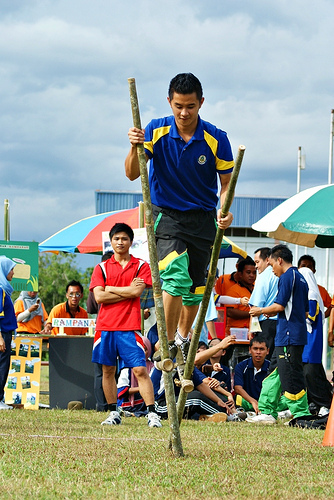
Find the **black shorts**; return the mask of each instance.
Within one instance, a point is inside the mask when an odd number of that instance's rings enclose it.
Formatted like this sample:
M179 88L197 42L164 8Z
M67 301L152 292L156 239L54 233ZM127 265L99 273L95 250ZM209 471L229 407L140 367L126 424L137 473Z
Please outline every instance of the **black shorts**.
M204 285L207 268L210 261L212 249L216 234L217 229L216 220L216 209L206 212L202 210L190 210L185 212L172 209L163 208L153 205L153 215L155 223L155 230L158 258L159 262L166 258L170 253L175 252L180 255L186 251L189 258L189 266L188 271L193 284L190 290L192 293L198 287Z

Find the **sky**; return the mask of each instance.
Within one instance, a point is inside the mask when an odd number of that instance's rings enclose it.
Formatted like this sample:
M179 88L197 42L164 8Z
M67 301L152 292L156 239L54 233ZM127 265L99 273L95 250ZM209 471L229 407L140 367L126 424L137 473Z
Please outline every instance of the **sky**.
M334 106L333 24L334 4L331 0L281 0L275 3L264 0L171 0L164 2L149 0L28 0L0 0L0 201L10 199L10 240L41 242L57 231L79 219L95 214L94 190L140 190L140 181L130 182L124 175L124 160L129 149L127 132L132 122L127 78L135 77L143 127L152 118L169 115L171 111L166 99L169 80L179 72L193 72L202 82L205 99L200 116L227 132L235 155L240 144L247 146L236 190L236 195L291 196L296 192L298 146L306 159L306 169L301 172L301 189L327 183L328 177L331 110ZM0 227L0 240L4 236Z

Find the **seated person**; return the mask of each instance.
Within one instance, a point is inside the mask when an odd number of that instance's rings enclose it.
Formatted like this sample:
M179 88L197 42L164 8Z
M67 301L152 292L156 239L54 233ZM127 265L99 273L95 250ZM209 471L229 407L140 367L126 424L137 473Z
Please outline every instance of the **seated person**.
M121 368L117 384L117 393L118 401L117 405L125 412L129 412L133 415L139 417L147 414L147 408L143 399L139 391L138 382L131 368ZM154 366L153 362L150 359L152 352L151 343L147 337L142 337L144 345L146 360L146 368L148 373L150 373Z
M250 341L249 348L250 358L240 362L235 366L234 381L234 390L236 394L236 403L237 407L241 407L246 411L253 411L257 414L259 413L258 406L258 401L260 394L263 380L267 377L270 363L266 358L269 351L266 339L259 334Z
M52 319L57 318L88 319L88 315L85 309L84 309L78 305L83 297L83 287L80 282L73 280L66 285L66 295L67 301L54 306L51 311L43 331L42 333L48 334L59 335L59 327L52 327ZM67 335L85 335L89 328L73 327L65 327L63 332Z
M195 390L187 394L187 398L184 411L183 418L201 420L209 420L217 422L224 422L228 420L228 416L234 414L230 408L221 398L219 394L213 391L205 381L207 377L195 367L192 378L195 386ZM162 372L155 367L151 373L151 379L153 384L155 397L155 404L157 413L162 419L166 419L168 416ZM177 399L180 389L175 383L175 394Z
M14 304L14 308L17 321L18 324L17 333L23 333L36 334L41 332L44 327L44 323L48 320L48 315L42 302L38 295L38 291L22 291Z
M226 353L226 349L221 347L222 341L219 339L213 338L209 343L209 348L205 354L210 356L209 357L206 362L200 367L201 371L209 377L214 378L221 383L223 382L222 386L227 389L230 394L231 390L231 377L230 370L227 366L221 365L221 359ZM219 346L219 350L215 349L211 350L210 348Z

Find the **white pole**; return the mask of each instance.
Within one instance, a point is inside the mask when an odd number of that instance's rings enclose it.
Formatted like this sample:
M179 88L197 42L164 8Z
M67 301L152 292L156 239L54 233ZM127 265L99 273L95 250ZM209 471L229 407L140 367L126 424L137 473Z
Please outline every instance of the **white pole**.
M301 147L298 147L298 154L297 173L297 195L300 191L301 177L301 170L305 168L302 164L302 160ZM294 265L297 266L299 249L298 245L295 245L294 260Z
M331 117L330 136L330 140L329 157L329 161L328 180L328 184L332 184L332 180L333 162L333 146L334 126L334 109L332 109L331 112Z
M297 195L300 191L300 184L301 174L302 164L301 147L298 147L298 156L297 173Z
M332 108L331 112L330 135L329 159L328 176L328 184L332 184L333 159L333 148L334 126L334 111ZM323 351L323 355L322 360L326 372L327 366L327 353L328 349L327 336L327 328L325 328L324 331ZM329 248L326 248L326 288L328 291L329 285L329 263L330 257ZM325 324L328 325L328 319Z

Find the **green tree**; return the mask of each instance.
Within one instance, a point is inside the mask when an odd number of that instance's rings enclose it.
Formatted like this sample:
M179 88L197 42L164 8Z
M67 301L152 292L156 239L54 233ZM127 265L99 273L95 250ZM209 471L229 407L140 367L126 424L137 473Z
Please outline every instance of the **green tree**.
M43 302L48 313L58 303L66 301L66 286L70 280L77 280L83 285L84 291L84 296L80 305L85 308L88 294L88 288L93 268L88 268L83 272L78 269L75 262L75 255L68 253L61 253L57 254L49 253L41 253L39 257L39 294Z

